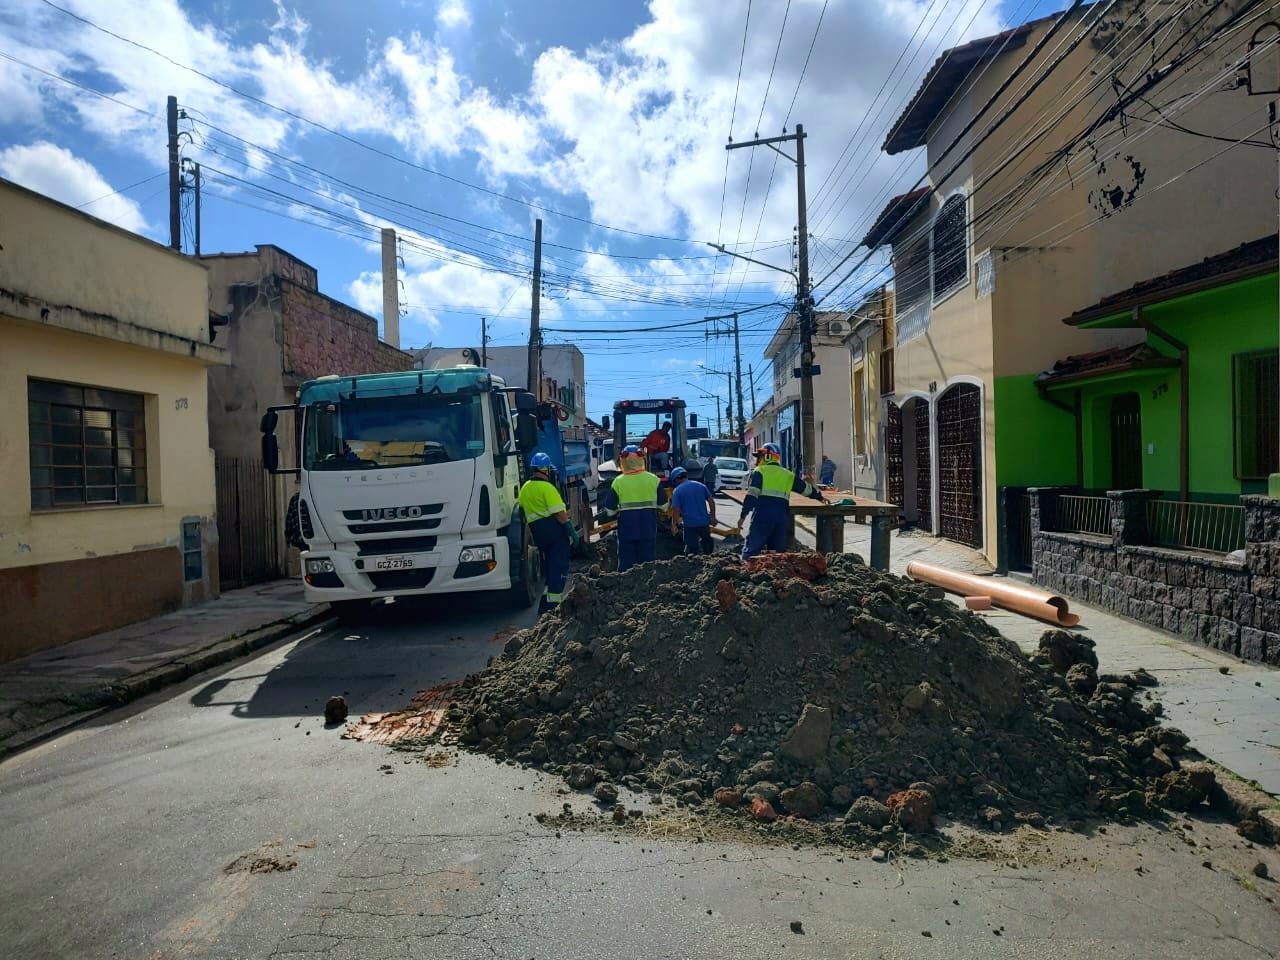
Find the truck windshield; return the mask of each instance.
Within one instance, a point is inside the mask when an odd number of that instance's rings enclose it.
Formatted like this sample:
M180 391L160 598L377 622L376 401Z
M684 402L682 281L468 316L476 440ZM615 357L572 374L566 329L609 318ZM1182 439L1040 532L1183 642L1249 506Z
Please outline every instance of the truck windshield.
M414 396L343 400L340 404L322 403L311 406L306 419L306 467L310 470L352 470L383 466L403 466L449 462L477 458L486 448L479 395Z

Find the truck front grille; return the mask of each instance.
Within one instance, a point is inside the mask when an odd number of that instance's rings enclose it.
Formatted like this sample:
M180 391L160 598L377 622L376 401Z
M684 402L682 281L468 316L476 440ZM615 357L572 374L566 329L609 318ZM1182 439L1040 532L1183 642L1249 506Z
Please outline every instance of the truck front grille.
M368 574L370 581L376 591L388 591L418 589L424 588L429 585L433 578L436 568L418 568L406 570L377 572Z
M396 532L422 530L430 530L439 527L442 521L440 518L422 518L418 519L390 522L349 524L348 530L353 534L370 534L384 532Z
M437 543L437 538L433 536L420 536L364 540L356 542L358 553L363 556L371 556L391 554L425 552L434 550Z

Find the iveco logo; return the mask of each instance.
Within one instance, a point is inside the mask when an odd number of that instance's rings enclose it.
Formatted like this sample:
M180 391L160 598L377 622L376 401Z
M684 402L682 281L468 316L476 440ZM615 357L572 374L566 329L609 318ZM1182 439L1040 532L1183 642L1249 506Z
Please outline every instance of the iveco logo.
M361 518L365 521L370 521L404 519L416 519L422 516L424 512L422 506L410 506L406 507L395 507L364 509L361 513Z

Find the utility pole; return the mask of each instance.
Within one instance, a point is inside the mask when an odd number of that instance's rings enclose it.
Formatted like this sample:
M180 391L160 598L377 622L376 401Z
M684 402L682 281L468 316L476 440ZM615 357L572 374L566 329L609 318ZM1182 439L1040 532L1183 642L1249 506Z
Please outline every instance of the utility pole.
M487 368L487 318L482 317L481 322L481 340L482 344L481 355L481 366Z
M757 406L753 370L753 366L749 364L748 373L748 377L750 389L751 402L752 406L751 407L753 414L756 412Z
M181 253L181 222L180 199L181 177L178 143L178 116L177 97L168 95L167 103L168 156L169 168L169 210L170 248Z
M193 162L194 215L194 255L198 258L201 254L201 175L200 164Z
M703 318L712 321L727 319L732 319L733 324L732 333L734 344L736 392L736 401L738 413L737 422L737 440L740 444L745 442L745 425L741 365L740 335L739 314L735 313L721 316ZM714 337L727 336L729 332L716 329L707 331L707 337ZM732 432L733 425L731 420L729 428Z
M540 327L540 304L542 237L542 219L535 220L534 259L532 282L532 296L530 334L528 354L528 390L541 400L541 353L542 343Z
M801 381L800 403L802 472L808 479L816 478L814 396L812 377L821 373L820 367L814 363L813 338L815 327L810 287L804 152L804 142L806 135L802 124L797 124L794 133L727 144L725 149L730 150L759 146L766 146L795 163L797 171L798 241L798 262L797 293L794 311L796 315L800 345L799 377ZM792 159L774 144L793 141L796 145L796 155Z

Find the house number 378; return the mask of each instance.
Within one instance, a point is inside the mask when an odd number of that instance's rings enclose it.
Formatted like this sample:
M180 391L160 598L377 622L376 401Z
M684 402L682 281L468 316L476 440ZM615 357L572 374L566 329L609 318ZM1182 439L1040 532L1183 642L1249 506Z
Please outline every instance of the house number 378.
M175 398L175 410L183 410L188 409L188 398L184 397Z

